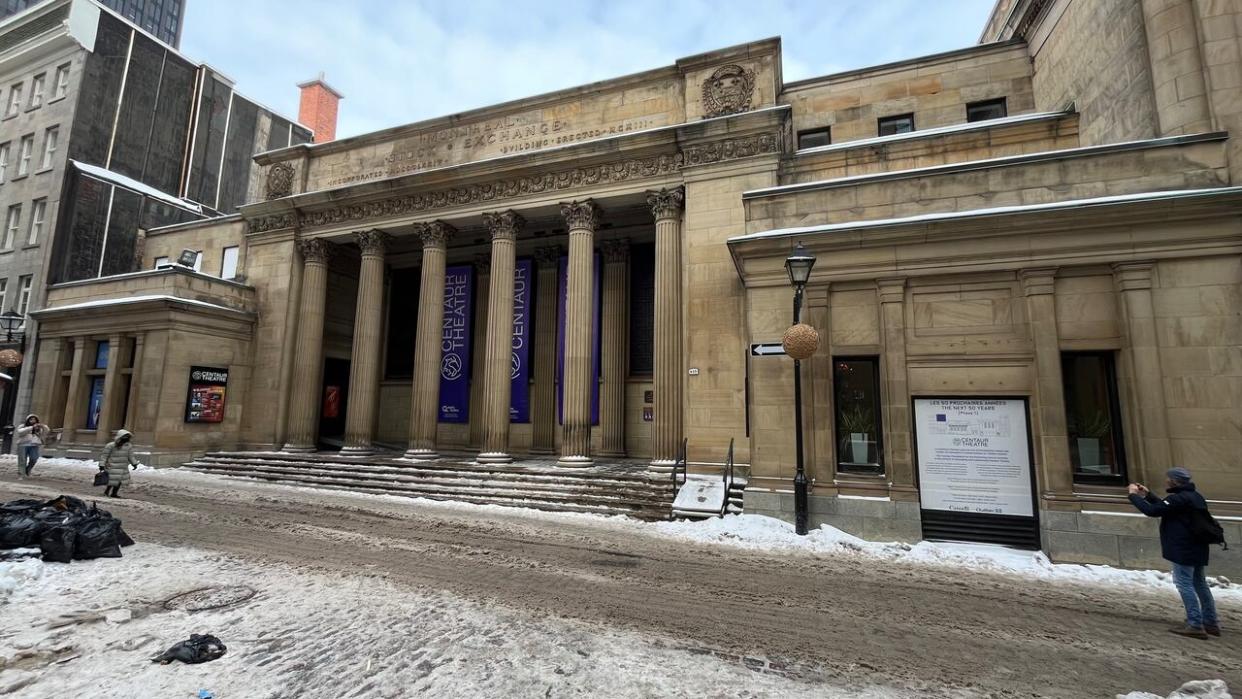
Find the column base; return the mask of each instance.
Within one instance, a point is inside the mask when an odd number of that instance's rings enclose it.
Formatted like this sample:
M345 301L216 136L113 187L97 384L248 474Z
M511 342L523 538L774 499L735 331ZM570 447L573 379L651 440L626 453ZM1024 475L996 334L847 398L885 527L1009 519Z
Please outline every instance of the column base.
M363 457L375 455L375 449L370 445L345 445L340 450L338 455L350 457Z
M648 471L658 473L667 474L672 472L677 462L673 460L658 459L650 462L648 466Z
M284 452L295 453L313 453L318 451L316 446L307 444L285 444L280 450Z
M408 449L401 458L415 460L435 460L439 458L439 456L435 451L427 449Z
M627 456L626 452L622 451L602 451L597 452L597 456L604 458L626 458Z
M480 453L476 458L477 463L498 464L507 464L513 462L513 458L508 454L501 452L489 452L485 453Z
M593 459L588 456L561 456L558 460L558 465L568 467L590 467L593 463Z

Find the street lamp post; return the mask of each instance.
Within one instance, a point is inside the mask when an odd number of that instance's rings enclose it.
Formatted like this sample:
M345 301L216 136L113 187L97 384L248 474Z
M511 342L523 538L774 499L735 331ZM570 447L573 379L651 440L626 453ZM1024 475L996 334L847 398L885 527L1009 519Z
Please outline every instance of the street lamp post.
M24 320L24 316L11 309L0 314L0 329L3 329L6 334L6 343L10 343L14 342L14 330L22 326Z
M801 373L801 361L794 357L795 444L796 452L796 473L794 481L795 505L795 528L798 535L807 535L808 505L808 480L806 476L804 464ZM793 305L793 325L799 324L805 286L815 263L815 257L799 242L784 263L794 290Z

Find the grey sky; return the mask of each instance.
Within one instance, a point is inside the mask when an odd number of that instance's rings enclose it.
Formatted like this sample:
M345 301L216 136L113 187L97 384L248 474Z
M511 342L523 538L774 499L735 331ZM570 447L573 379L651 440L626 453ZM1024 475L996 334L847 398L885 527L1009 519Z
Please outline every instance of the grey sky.
M770 36L782 36L785 80L794 80L968 46L975 43L994 0L747 0L631 0L620 2L497 0L419 1L389 0L188 0L182 49L188 56L207 62L236 80L239 91L289 116L297 116L297 84L324 70L329 83L344 94L337 136L347 136L671 64L679 57Z

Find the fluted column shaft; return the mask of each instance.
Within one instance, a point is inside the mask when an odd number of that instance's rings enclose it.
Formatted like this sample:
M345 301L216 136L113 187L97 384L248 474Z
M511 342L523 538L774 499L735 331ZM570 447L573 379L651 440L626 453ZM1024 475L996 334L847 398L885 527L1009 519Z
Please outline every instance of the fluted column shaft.
M484 217L492 236L490 280L484 382L484 403L483 444L478 460L482 462L505 463L512 461L509 451L514 306L515 242L524 221L516 212L510 210L499 213L485 213Z
M601 212L591 200L562 204L562 212L567 222L569 242L565 323L564 369L562 377L562 433L560 463L568 465L586 465L592 462L590 454L591 441L592 353L592 316L594 276L594 232Z
M303 278L299 304L299 315L287 433L285 451L315 451L322 383L323 344L328 264L332 249L332 244L318 239L299 241L298 248L303 260Z
M661 468L670 465L676 460L683 436L682 331L682 307L681 216L684 203L684 189L679 187L647 193L655 220L655 295L653 379L652 465Z
M415 345L411 414L407 458L436 458L435 446L439 408L440 368L442 353L444 302L447 241L455 231L451 226L439 221L420 225L419 233L423 247L418 318Z
M561 253L560 246L547 246L536 251L537 270L535 320L535 346L533 366L534 385L531 410L532 441L530 450L532 454L552 454L555 449L555 407L556 335L558 300L558 265Z
M374 453L373 447L380 376L384 267L388 236L383 231L373 230L354 234L362 253L356 308L350 371L349 393L347 409L344 453L363 455Z
M603 301L601 339L602 363L602 384L600 390L600 415L601 437L600 452L601 456L620 457L626 456L625 431L625 406L626 380L628 376L628 276L629 239L605 241L601 246L605 262L603 270Z

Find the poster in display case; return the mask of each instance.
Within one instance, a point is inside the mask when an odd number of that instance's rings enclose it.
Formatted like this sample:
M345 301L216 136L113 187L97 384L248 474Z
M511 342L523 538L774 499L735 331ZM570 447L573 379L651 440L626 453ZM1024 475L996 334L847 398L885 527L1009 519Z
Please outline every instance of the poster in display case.
M228 368L218 368L193 366L190 371L185 419L186 423L220 423L224 421L228 372Z

